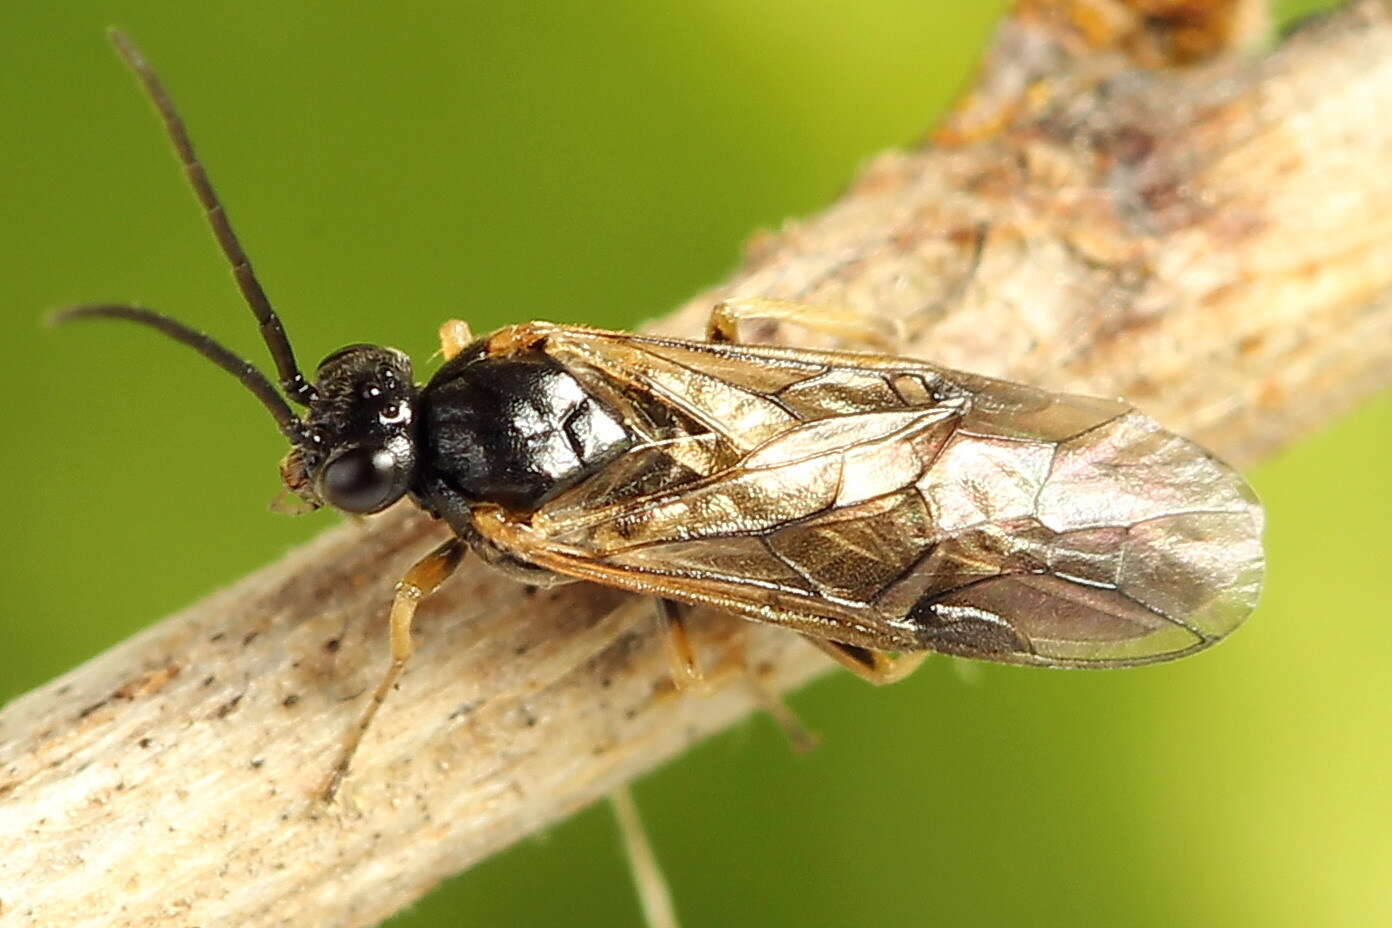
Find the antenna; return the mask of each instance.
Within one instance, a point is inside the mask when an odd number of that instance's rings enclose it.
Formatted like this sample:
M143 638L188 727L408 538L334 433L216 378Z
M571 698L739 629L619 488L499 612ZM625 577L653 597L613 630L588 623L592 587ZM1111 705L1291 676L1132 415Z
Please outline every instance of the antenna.
M134 42L119 29L111 28L109 37L119 54L137 77L162 120L170 140L216 239L231 268L235 282L259 324L261 334L275 363L281 386L290 400L306 406L317 396L314 387L305 380L298 367L290 343L279 318L272 307L195 152L185 127L164 87ZM191 332L171 320L148 314L162 321L157 324L150 318L112 311L88 314L131 319L151 325L194 347L224 368L231 370L219 357L235 358L219 346L220 355L205 351L186 336ZM248 379L241 378L244 383L260 394Z
M47 321L51 324L62 324L76 319L93 318L123 319L153 328L194 350L234 376L256 396L275 418L282 432L296 445L305 438L303 426L285 400L261 372L207 335L198 332L172 319L152 311L130 306L102 304L61 309L50 314Z

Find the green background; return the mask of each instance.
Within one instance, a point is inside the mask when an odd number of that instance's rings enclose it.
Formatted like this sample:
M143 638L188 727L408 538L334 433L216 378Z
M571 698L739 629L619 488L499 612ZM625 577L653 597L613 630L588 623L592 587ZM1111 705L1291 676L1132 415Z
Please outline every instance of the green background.
M39 328L40 310L74 301L125 300L171 311L260 360L254 332L144 102L102 38L107 24L127 25L161 69L306 364L346 341L382 341L426 357L439 320L460 315L479 329L532 318L626 325L659 313L731 269L749 232L828 203L870 153L917 138L964 83L1003 3L798 0L609 3L411 2L370 13L338 2L6 1L0 4L0 225L5 524L0 579L0 699L20 693L331 525L328 513L297 520L267 514L282 444L265 413L222 375L134 327ZM825 738L819 751L795 758L765 718L713 739L635 787L687 925L1366 925L1392 923L1391 626L1386 593L1392 405L1385 396L1259 469L1252 477L1270 509L1270 591L1252 622L1219 650L1170 666L1106 674L1043 673L985 666L966 676L939 660L902 685L879 691L839 674L796 695L792 704ZM638 917L607 810L596 807L455 879L392 925L629 925Z

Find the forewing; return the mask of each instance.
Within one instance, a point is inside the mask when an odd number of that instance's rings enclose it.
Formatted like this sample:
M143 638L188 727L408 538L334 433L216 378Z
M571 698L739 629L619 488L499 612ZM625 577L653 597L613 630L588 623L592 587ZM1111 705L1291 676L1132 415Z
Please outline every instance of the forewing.
M1261 510L1241 477L1197 447L1119 402L1056 394L904 360L845 353L718 345L558 328L545 349L647 422L647 440L609 470L544 507L523 525L493 512L479 528L529 560L562 573L719 608L847 643L889 650L935 650L1001 661L1052 665L1107 666L1167 659L1199 649L1230 632L1255 605L1262 575Z

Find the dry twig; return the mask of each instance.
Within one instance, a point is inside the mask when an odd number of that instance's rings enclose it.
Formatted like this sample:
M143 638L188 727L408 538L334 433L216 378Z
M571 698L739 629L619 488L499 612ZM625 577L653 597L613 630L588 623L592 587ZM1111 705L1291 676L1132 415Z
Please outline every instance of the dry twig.
M1243 54L1263 32L1257 3L1211 0L1026 0L1002 27L978 85L929 146L879 157L835 206L756 241L740 274L658 324L665 331L695 334L708 306L723 295L768 295L873 308L904 323L903 353L1061 389L1122 396L1237 462L1251 463L1385 385L1392 375L1392 9L1382 0L1365 0L1300 32L1266 58ZM673 697L645 605L585 584L534 594L476 564L465 569L421 612L419 653L347 783L348 809L324 809L312 799L337 746L385 657L383 615L393 581L442 531L402 508L362 529L343 527L9 705L0 716L0 908L7 925L369 925L415 899L442 878L585 805L751 710L750 692L731 674L708 697ZM755 669L775 688L789 688L826 669L813 650L779 630L750 629L749 650ZM709 615L701 626L711 652L746 627Z

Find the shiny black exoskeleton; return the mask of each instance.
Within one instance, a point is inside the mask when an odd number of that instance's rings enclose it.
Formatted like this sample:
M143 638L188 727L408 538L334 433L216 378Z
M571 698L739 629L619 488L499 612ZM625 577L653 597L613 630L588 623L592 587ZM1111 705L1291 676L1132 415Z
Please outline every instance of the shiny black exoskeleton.
M463 508L478 502L495 503L515 512L529 512L578 483L632 445L632 439L616 414L584 389L582 384L553 360L539 353L509 358L489 358L478 348L464 351L440 369L420 394L419 468L414 491L421 504L455 524Z
M352 345L333 353L320 362L313 387L314 395L290 456L296 467L283 468L287 485L312 505L328 504L351 513L377 512L409 491L416 472L416 430L414 421L417 389L413 382L410 360L401 351L369 345Z
M318 367L311 400L286 481L304 500L356 513L379 512L409 492L424 507L465 535L469 507L489 502L519 513L528 512L580 482L633 444L618 417L553 360L539 353L507 358L488 358L480 342L448 362L423 389L413 385L409 358L394 349L365 345L352 345L328 356Z

